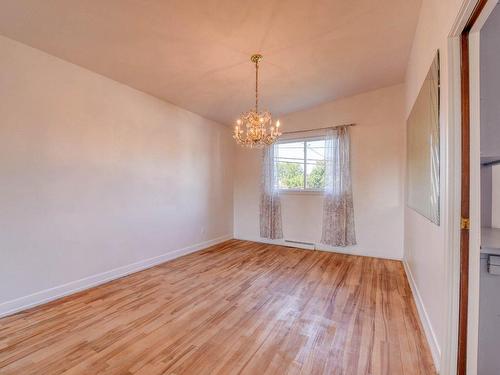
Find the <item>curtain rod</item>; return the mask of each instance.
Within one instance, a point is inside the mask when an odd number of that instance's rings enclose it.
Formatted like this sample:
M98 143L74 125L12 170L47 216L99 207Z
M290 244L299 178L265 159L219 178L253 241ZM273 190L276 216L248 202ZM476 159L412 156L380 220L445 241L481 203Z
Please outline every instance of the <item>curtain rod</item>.
M357 124L353 123L348 124L334 126L326 127L312 129L302 130L292 131L286 132L281 133L283 134L290 134L308 132L317 131L322 130L333 129L341 127L347 127L354 126Z

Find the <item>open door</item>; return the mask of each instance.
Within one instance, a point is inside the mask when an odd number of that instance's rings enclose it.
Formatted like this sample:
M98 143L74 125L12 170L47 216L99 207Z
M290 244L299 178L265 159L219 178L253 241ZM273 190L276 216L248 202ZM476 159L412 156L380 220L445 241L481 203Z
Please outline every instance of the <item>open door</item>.
M489 0L478 0L473 12L461 34L461 136L461 195L460 248L460 282L459 305L458 347L457 358L457 375L466 375L467 367L467 336L468 310L469 306L468 302L469 286L469 240L470 198L470 107L469 40L469 35L471 30L481 14L488 1Z

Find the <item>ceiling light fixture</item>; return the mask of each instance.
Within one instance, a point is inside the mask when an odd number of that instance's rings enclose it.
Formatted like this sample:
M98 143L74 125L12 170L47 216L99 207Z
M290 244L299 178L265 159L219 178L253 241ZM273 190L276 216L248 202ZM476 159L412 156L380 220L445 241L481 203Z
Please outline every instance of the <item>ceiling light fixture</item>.
M281 135L280 128L280 123L278 119L273 127L271 114L267 111L259 112L258 104L258 75L259 63L263 56L259 54L255 54L251 56L251 60L255 65L255 108L241 115L238 119L234 128L233 137L239 145L245 146L251 148L256 147L260 147L274 143Z

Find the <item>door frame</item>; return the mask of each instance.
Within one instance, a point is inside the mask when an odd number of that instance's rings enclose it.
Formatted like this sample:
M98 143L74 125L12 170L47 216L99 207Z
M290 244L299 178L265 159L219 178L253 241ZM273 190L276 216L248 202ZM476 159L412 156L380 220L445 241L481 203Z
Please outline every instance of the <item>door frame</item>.
M448 369L448 374L471 375L477 374L477 345L479 309L479 268L480 244L480 146L479 118L480 114L479 85L479 31L499 0L465 0L452 29L449 40L451 81L450 93L452 128L457 129L452 135L451 142L453 146L450 169L458 172L451 181L449 188L451 193L450 210L451 229L448 234L448 240L452 266L454 270L451 274L450 291L452 302L450 325L448 335L450 345L445 355L445 362L443 367ZM460 248L458 260L452 255Z

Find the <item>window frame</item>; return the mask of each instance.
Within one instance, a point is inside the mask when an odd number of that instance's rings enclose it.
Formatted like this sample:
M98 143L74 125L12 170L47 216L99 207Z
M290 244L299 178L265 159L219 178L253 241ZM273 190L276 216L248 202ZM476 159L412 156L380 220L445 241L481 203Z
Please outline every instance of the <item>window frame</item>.
M325 188L320 189L316 188L307 188L307 142L314 141L325 141L325 137L320 135L315 135L315 136L291 138L287 139L280 139L275 143L274 147L278 147L280 144L295 143L302 142L304 146L304 162L303 160L304 168L304 188L299 189L297 188L284 189L279 187L279 176L278 179L278 190L280 194L285 194L324 195ZM278 163L280 157L275 157L275 163Z

